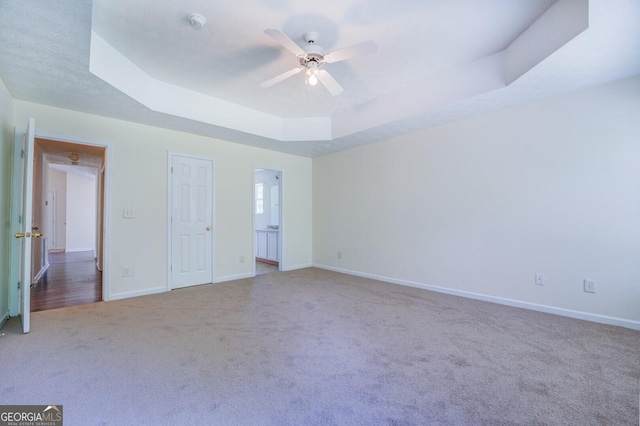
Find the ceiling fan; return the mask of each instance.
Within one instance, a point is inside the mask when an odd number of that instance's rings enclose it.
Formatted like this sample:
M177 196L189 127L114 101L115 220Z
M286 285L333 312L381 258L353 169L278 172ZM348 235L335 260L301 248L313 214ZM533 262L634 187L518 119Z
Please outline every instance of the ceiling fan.
M318 38L318 34L314 32L305 32L304 39L307 44L301 47L281 31L277 29L266 29L265 33L290 51L295 54L298 59L300 66L292 69L281 74L260 84L260 87L267 88L272 86L304 70L305 70L305 80L308 85L315 86L319 80L333 96L338 96L344 89L340 85L323 67L325 63L333 63L345 60L362 55L377 52L377 46L374 42L370 40L328 53L320 46L315 44Z

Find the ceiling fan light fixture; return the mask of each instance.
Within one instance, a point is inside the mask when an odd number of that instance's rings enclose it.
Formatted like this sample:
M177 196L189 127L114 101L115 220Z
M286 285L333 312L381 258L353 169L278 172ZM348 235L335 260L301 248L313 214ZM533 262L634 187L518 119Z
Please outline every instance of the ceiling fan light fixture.
M264 29L265 33L275 41L295 55L300 66L280 74L260 84L261 88L268 88L304 70L305 74L305 83L307 87L314 86L319 82L335 97L345 91L326 69L320 69L326 63L333 63L343 61L353 57L376 52L377 48L376 44L370 40L335 51L327 54L323 48L315 44L318 34L314 32L308 32L304 34L304 39L307 44L300 46L279 29Z
M306 81L308 85L313 86L317 85L318 81L317 73L318 71L318 66L317 62L313 61L309 61L306 65L307 69L306 70Z
M77 165L80 157L78 152L73 152L67 157L71 160L71 164L73 165Z

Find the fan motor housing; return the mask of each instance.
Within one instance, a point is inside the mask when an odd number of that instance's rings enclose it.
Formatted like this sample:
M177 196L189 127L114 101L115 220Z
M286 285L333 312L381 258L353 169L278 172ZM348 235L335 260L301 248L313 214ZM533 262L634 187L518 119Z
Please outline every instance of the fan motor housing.
M315 43L318 39L318 33L317 33L313 31L309 31L305 33L304 32L303 38L306 43L310 43L311 44Z
M301 47L305 52L305 56L299 58L300 64L304 66L307 62L314 61L320 64L324 62L324 57L326 53L324 49L318 45L312 44L308 44Z

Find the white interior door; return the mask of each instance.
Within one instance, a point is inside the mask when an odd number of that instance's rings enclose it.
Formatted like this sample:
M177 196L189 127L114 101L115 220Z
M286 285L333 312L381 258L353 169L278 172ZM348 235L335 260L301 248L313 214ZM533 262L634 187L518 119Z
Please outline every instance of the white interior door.
M213 282L213 165L212 160L173 155L171 165L171 188L172 192L171 203L171 288L178 288L209 283Z
M32 234L33 169L35 120L30 118L26 132L15 130L12 176L11 215L11 230L14 236L11 246L10 281L10 311L11 315L20 314L24 333L28 333L30 329L30 295L31 273L31 236L39 237L39 234Z

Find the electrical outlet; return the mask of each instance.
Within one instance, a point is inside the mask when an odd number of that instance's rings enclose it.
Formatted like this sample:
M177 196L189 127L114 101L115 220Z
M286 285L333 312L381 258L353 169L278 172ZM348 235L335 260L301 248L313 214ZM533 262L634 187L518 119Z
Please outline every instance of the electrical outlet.
M123 266L122 269L122 277L131 277L131 268L127 266Z
M245 258L242 254L239 258L239 262L242 263L246 262L245 261Z
M544 285L544 275L540 273L536 273L535 276L535 284L538 285Z
M584 279L584 292L593 293L597 292L596 291L596 284L595 280Z
M342 258L342 254L341 251L338 251L337 254L337 258L340 259Z

